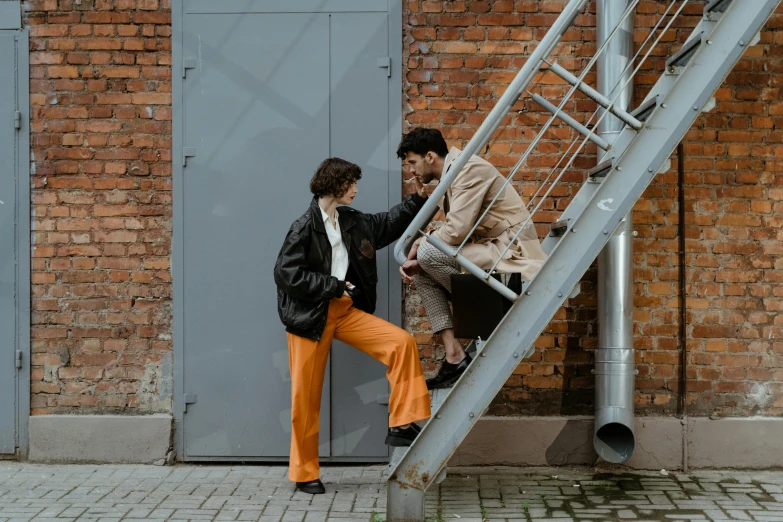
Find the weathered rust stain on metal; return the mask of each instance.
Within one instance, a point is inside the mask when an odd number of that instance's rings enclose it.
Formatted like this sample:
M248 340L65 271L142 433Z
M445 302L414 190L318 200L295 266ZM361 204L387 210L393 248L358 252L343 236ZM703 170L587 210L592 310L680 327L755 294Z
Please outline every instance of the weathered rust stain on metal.
M423 482L421 477L419 475L419 469L424 465L424 461L420 461L410 467L404 474L404 476L409 485L414 488L420 490L424 490L426 487L426 478Z

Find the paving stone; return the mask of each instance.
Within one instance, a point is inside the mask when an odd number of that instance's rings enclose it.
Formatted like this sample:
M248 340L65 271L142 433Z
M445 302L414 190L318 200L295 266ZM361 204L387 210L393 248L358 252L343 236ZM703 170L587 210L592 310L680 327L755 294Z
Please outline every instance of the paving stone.
M384 519L386 498L382 466L326 467L323 478L329 493L319 496L305 495L292 489L284 466L48 466L6 463L0 466L0 522L23 520L176 520L256 520L280 522L377 521ZM762 522L783 522L783 472L742 473L714 471L661 477L643 471L614 476L604 472L598 479L591 471L534 470L506 467L502 468L451 468L447 480L426 494L426 512L432 522L439 513L443 522L518 521L626 520L711 521L742 520Z

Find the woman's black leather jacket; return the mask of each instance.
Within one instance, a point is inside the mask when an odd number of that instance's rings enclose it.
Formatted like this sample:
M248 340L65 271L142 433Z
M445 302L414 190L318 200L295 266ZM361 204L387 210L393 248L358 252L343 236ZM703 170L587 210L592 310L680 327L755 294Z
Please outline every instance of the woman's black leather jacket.
M330 299L342 296L345 290L345 281L331 276L332 251L318 203L315 197L306 213L292 224L275 263L274 277L277 286L278 314L289 333L319 341L325 326ZM413 193L388 211L375 214L366 214L346 206L338 207L339 221L343 243L347 249L350 266L347 279L358 288L358 294L354 301L354 307L373 314L376 306L376 287L378 280L376 261L376 251L388 245L399 238L427 199ZM355 275L358 280L352 280Z

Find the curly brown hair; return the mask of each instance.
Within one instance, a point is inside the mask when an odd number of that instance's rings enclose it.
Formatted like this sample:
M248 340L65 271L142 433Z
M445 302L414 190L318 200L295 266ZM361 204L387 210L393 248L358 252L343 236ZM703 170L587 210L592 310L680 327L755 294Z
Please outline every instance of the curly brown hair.
M339 158L328 158L320 164L310 182L310 190L317 197L330 196L339 198L347 191L351 184L361 179L361 168L357 165Z

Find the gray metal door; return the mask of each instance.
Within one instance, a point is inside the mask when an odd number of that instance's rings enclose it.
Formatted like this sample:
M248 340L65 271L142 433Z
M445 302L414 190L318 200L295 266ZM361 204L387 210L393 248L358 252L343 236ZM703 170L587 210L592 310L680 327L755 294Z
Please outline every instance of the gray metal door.
M385 59L388 54L388 15L384 12L351 13L265 12L273 2L243 2L243 13L211 12L214 3L185 2L182 46L183 80L182 121L183 168L182 275L184 416L184 458L189 459L286 458L290 443L290 383L286 337L276 311L276 291L272 275L274 262L290 223L309 207L308 182L319 162L332 155L359 163L364 172L355 206L364 211L385 211L389 204L389 81ZM321 453L323 457L383 458L389 455L383 439L387 423L385 367L355 350L335 343L324 391L321 422ZM388 316L388 256L379 256L379 315Z
M16 172L15 139L16 84L15 63L16 50L14 33L9 31L0 31L0 454L10 454L15 452L16 428L15 399L16 395L16 366L15 362L16 346L16 272L15 268L16 244L15 216L16 212Z

